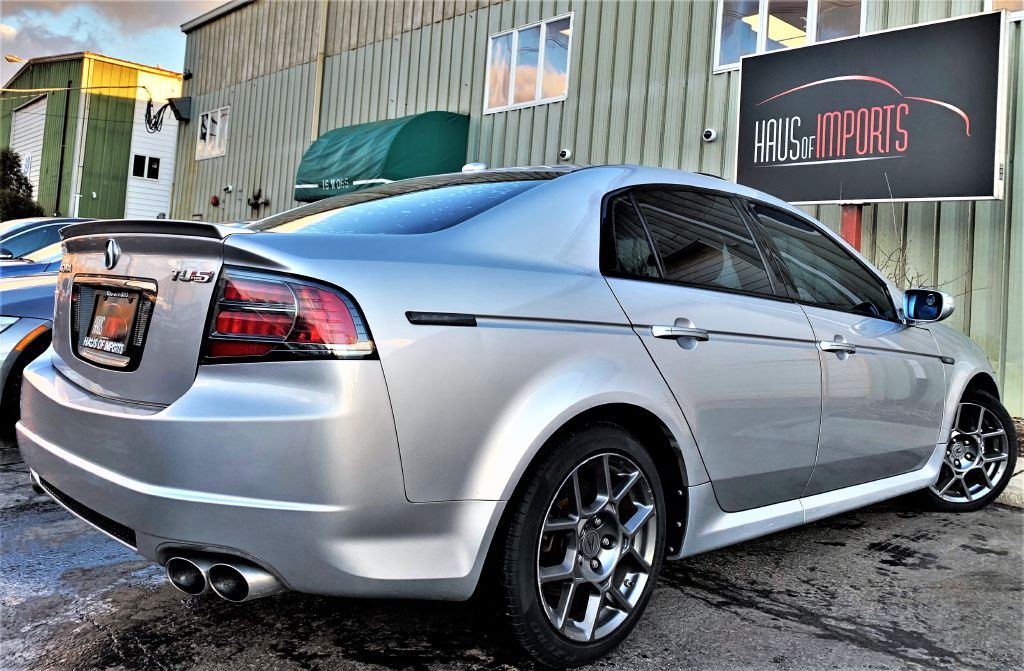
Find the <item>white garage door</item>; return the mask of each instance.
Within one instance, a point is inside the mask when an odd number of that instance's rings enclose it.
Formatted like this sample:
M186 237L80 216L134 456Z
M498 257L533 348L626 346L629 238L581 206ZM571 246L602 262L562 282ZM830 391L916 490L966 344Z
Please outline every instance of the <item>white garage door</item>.
M33 187L33 198L38 199L39 180L44 131L46 119L46 107L47 101L45 96L14 111L11 135L11 148L21 156L23 169L27 174Z

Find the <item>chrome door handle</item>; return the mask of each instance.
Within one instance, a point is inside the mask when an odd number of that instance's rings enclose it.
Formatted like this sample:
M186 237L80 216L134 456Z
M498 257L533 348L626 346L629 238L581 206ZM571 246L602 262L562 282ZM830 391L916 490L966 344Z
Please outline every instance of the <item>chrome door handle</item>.
M710 337L708 330L693 327L677 326L660 326L656 325L651 327L651 333L656 338L669 339L692 338L698 341L708 341Z
M857 350L856 345L849 343L837 341L819 341L818 345L821 350L827 352L854 354Z

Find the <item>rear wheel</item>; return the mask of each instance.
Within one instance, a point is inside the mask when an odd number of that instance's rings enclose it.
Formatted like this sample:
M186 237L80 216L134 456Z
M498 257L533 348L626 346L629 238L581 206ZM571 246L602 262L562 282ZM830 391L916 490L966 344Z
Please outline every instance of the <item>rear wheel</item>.
M969 511L978 510L997 498L1007 485L1016 463L1018 447L1014 425L1007 411L995 397L985 392L975 391L964 395L958 407L937 482L919 495L924 503L934 509L945 511Z
M514 504L504 555L504 584L507 610L516 639L530 655L546 665L571 666L590 662L608 653L627 636L646 606L655 583L664 550L665 527L664 496L655 465L639 441L622 427L608 423L593 424L567 436L534 470L530 484Z

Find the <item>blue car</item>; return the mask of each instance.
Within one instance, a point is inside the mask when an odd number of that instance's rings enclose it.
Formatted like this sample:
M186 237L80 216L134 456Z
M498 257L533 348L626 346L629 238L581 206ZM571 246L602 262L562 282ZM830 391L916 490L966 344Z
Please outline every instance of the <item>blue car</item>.
M59 269L62 252L61 242L56 242L15 259L0 259L0 277L10 277L55 272Z
M8 431L18 418L22 372L25 366L44 351L50 345L57 272L0 278L0 360L0 432Z
M60 238L59 232L61 228L70 224L90 220L82 218L54 217L34 217L0 222L0 260L7 259L16 259L54 243L59 242Z

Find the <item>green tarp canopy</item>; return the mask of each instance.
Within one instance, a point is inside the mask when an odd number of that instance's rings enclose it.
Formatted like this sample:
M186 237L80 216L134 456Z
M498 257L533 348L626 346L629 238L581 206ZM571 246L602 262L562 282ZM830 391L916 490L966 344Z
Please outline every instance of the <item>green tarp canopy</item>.
M414 177L460 171L465 162L469 119L466 115L434 111L396 119L362 124L335 129L319 137L305 152L296 175L295 200L310 202L387 182Z

